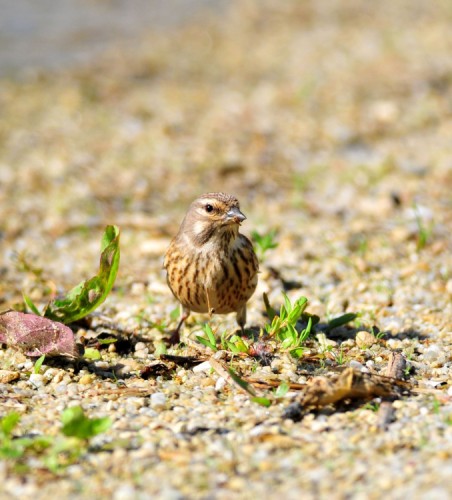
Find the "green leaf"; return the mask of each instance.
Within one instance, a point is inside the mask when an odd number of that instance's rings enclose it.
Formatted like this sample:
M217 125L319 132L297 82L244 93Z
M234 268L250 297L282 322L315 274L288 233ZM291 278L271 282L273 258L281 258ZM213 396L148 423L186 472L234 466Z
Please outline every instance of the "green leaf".
M34 365L34 374L39 374L40 372L41 367L45 359L46 355L44 354L37 359Z
M257 396L251 398L251 401L265 407L270 407L272 403L268 398L262 397L257 397Z
M235 346L238 352L247 353L248 353L249 349L249 345L240 337L236 335L235 335L231 337L230 342L231 343Z
M209 324L205 324L203 327L203 330L204 332L207 336L211 344L216 346L216 340L215 335L212 330L212 329Z
M289 384L285 381L282 381L275 391L275 395L277 398L281 398L285 396L289 390L290 388Z
M85 415L83 410L80 406L76 406L65 409L62 413L61 420L63 425L62 430L63 434L70 437L76 437L80 439L87 439L104 432L110 428L112 424L110 417L96 418L92 419L86 416Z
M24 293L22 293L23 298L24 302L26 305L30 310L32 312L36 315L41 316L41 314L38 309L29 296Z
M101 253L99 270L97 275L86 281L82 282L68 292L65 298L55 300L49 303L44 314L48 318L62 322L66 324L79 320L89 314L105 301L114 284L119 266L120 254L119 242L120 232L118 227L110 225L106 227L101 243Z
M284 300L284 304L286 312L289 313L292 309L292 305L290 300L287 295L283 293Z
M287 349L293 345L293 339L291 337L287 337L281 344L281 348L283 349Z
M354 313L347 313L343 315L333 319L328 323L328 330L330 330L346 324L352 321L358 317L358 315Z
M83 357L87 359L93 360L97 360L101 359L101 355L99 350L94 348L91 348L87 347L85 349Z
M108 338L104 339L99 339L98 342L101 345L107 345L115 343L119 340L118 339L113 337Z
M12 433L12 432L19 422L21 417L19 413L15 412L11 412L4 417L0 420L0 429L4 437L10 437Z
M311 332L312 326L312 319L313 318L309 317L308 323L306 327L301 333L299 339L300 337L300 342L304 342L309 336Z
M217 350L216 344L212 344L209 340L204 337L198 336L196 336L197 341L216 352Z
M304 350L303 347L296 347L296 348L289 351L292 357L293 357L297 359L301 357L303 353Z

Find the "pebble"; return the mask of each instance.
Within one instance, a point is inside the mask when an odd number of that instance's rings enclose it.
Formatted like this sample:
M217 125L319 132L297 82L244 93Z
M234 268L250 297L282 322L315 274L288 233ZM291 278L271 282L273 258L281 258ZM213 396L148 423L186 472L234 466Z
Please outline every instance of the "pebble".
M378 343L378 341L375 336L368 332L364 330L359 332L356 335L356 343L358 347L362 349L366 349L372 346L377 343Z
M355 360L351 360L349 363L349 366L354 369L356 369L362 371L367 370L361 363Z
M193 372L196 373L204 372L209 371L212 367L208 360L204 362L199 364L193 367Z
M156 393L151 394L150 401L150 406L155 410L160 410L165 408L166 406L167 400L166 395L160 392L156 392Z
M227 384L226 380L222 377L219 377L216 382L215 386L215 390L219 392L223 391L223 390Z
M13 371L9 370L1 370L0 368L0 383L6 384L11 382L20 378L20 373L18 372Z
M44 386L47 381L43 375L42 374L38 374L32 373L29 377L29 382L31 386L38 389Z

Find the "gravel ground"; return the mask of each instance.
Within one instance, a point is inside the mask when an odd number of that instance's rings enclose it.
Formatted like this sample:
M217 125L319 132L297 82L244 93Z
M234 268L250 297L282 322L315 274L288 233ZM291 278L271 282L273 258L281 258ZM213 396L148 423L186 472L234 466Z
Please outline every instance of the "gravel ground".
M20 308L24 291L41 307L51 298L95 273L102 230L107 223L121 227L121 268L112 294L87 322L73 327L78 340L117 335L121 342L102 348L100 361L45 360L39 374L33 374L34 360L7 346L0 350L0 368L6 371L0 386L1 416L15 410L22 416L14 436L61 436L60 413L69 406L81 405L89 417L111 417L111 429L91 439L81 457L68 464L61 453L57 472L50 472L42 451L0 462L0 497L7 498L161 498L372 498L452 499L452 270L451 245L452 199L452 10L449 2L378 2L321 0L316 2L233 2L221 20L206 19L178 29L144 37L132 52L107 54L83 68L34 75L23 81L0 80L0 309ZM162 271L163 254L190 201L203 191L222 190L236 194L247 217L243 232L276 230L278 247L265 253L258 289L249 304L249 323L256 332L266 324L262 292L278 307L285 290L291 299L307 296L309 312L320 316L321 324L348 311L360 314L353 323L308 340L303 356L297 361L278 347L270 359L216 353L210 365L158 360L157 351L175 323L172 314L176 305ZM347 400L317 409L305 408L299 421L289 411L315 375L331 376L347 366L374 376L383 375L394 352L406 358L402 392L391 398L392 418L383 421L381 398ZM207 361L212 353L194 340L207 318L194 314L184 328L182 345L167 349L168 353ZM268 408L255 403L215 367L230 365L274 403ZM213 318L211 324L218 333L236 331L233 315ZM276 398L270 386L283 381L293 384L285 397ZM146 379L140 372L151 367Z

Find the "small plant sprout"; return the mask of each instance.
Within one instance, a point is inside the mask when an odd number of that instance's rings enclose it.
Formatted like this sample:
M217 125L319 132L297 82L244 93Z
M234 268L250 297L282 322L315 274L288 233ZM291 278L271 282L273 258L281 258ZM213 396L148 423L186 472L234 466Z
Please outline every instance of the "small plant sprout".
M39 374L41 369L41 367L45 359L45 354L43 354L37 359L34 365L33 372L35 374Z
M307 324L305 328L299 333L296 329L297 322L303 315L308 302L307 297L302 297L298 299L292 304L289 298L284 293L284 303L280 309L279 315L277 315L269 303L268 298L264 293L264 301L271 323L265 325L266 332L269 336L274 337L281 341L281 348L289 351L292 356L296 358L300 357L303 351L302 345L310 335L314 322L319 318L306 314Z
M345 364L347 360L347 357L345 356L343 346L341 345L337 353L333 352L332 353L335 359L336 363L340 366Z
M417 251L422 250L427 244L432 234L433 230L433 225L434 224L430 223L429 227L426 226L422 217L419 207L415 203L414 208L414 212L416 220L417 228L417 247L416 245Z
M265 257L265 255L268 250L276 248L278 244L275 239L277 233L274 229L266 233L261 234L254 230L251 235L256 248L256 252L260 261L263 262Z
M62 428L61 434L53 436L38 435L27 437L13 436L13 433L20 421L20 414L13 412L0 419L0 458L13 462L14 466L29 470L28 460L40 461L43 466L54 473L59 473L67 466L77 462L80 457L87 452L91 438L108 430L112 423L109 417L97 418L90 418L85 415L81 407L77 406L65 409L61 415Z
M209 348L213 351L215 352L218 350L215 335L211 328L209 324L205 324L202 328L203 332L205 333L206 337L200 336L196 336L197 341Z
M237 335L232 335L228 340L224 332L221 337L221 345L224 350L228 350L235 354L245 353L248 354L250 349L249 343L241 337Z
M289 384L285 381L282 381L275 391L275 397L278 398L283 398L288 392L290 388Z

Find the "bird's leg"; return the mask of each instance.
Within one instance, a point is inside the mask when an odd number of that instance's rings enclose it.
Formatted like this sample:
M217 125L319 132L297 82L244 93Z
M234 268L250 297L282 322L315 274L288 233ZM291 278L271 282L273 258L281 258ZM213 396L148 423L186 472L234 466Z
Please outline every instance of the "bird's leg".
M244 335L245 331L244 327L246 323L246 319L247 313L246 308L246 304L245 304L237 311L236 318L238 324L241 329L242 335Z
M206 295L207 307L209 316L211 319L212 314L214 314L215 310L216 309L212 308L210 304L211 304L209 293L209 289L205 286L205 291Z
M180 330L183 324L190 314L190 309L181 306L181 313L179 321L177 326L176 329L171 332L171 335L168 341L170 345L178 344L180 341Z

